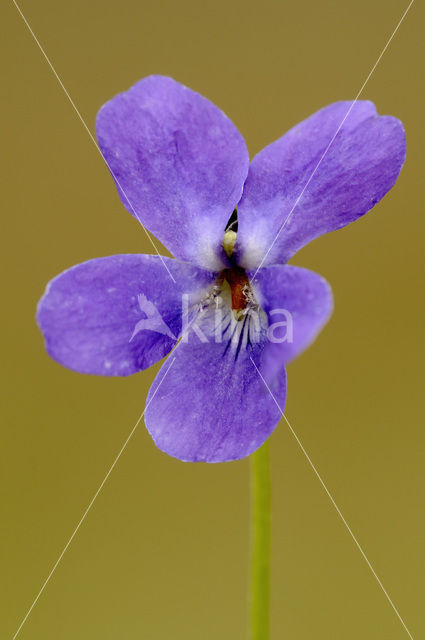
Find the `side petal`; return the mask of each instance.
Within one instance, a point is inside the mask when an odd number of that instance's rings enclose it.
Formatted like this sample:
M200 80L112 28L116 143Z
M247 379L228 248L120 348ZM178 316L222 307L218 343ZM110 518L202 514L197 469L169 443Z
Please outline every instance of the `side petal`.
M301 247L322 234L341 228L368 212L394 185L405 158L405 136L401 121L389 116L378 116L372 102L361 101L355 103L339 102L326 107L297 125L282 137L261 151L252 161L241 202L238 207L238 220L239 224L236 249L241 266L252 268L265 264L285 263Z
M204 343L194 332L190 332L187 343L181 342L163 365L148 394L144 423L158 448L166 453L183 461L224 462L244 458L260 447L270 435L281 418L281 413L272 396L270 390L283 411L286 395L286 376L282 361L279 368L268 361L266 343L256 345L249 349L233 349L228 340L216 344L213 337Z
M119 194L124 206L178 258L212 269L219 269L225 256L222 247L222 242L225 226L242 193L243 184L248 173L249 157L243 138L228 117L207 99L170 78L162 76L149 76L105 104L97 115L96 132L100 148L116 182Z
M317 335L329 319L333 309L333 298L330 286L323 277L307 269L286 265L276 265L259 269L252 283L255 295L261 306L267 314L269 325L268 330L269 350L278 362L282 361L286 364L298 356L314 341Z
M61 364L78 372L108 376L127 376L148 367L162 358L174 347L181 332L182 320L182 295L186 293L191 304L198 304L217 275L188 264L163 257L176 282L172 281L159 256L139 255L117 255L90 260L66 270L51 281L38 305L37 321L45 339L46 348L50 356Z

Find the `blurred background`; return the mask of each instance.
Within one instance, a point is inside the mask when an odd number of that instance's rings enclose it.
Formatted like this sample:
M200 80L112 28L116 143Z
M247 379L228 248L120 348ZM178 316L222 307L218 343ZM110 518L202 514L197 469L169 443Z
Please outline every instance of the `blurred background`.
M48 358L34 320L35 306L48 280L67 267L93 257L130 252L152 252L144 233L120 203L111 176L11 1L2 2L2 24L3 230L2 395L3 422L0 453L1 531L0 637L12 637L143 408L156 368L126 379L103 379L70 372ZM380 113L397 115L405 124L408 147L406 164L394 189L365 218L304 248L292 262L319 271L333 284L336 313L315 344L289 368L286 414L415 638L424 637L423 598L425 516L424 512L423 347L423 244L425 221L423 206L424 93L423 76L423 6L416 2L368 83L362 97L375 101ZM100 105L151 72L170 75L211 99L230 116L246 138L251 156L315 110L333 101L354 98L408 4L397 0L247 1L227 0L85 1L21 0L20 6L91 131ZM244 639L246 632L249 495L249 461L209 466L179 463L154 448L142 422L19 635L23 640L128 639ZM283 420L272 437L273 525L271 626L273 639L403 640L406 634Z

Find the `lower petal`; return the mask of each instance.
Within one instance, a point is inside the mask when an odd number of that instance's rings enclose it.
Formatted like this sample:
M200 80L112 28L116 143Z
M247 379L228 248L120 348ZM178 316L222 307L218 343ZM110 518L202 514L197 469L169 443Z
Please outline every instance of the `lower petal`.
M286 376L282 361L278 367L269 361L266 341L241 348L241 343L247 343L247 334L241 333L240 340L225 340L217 343L213 335L206 335L190 330L186 341L179 344L159 372L148 395L145 417L146 426L158 448L166 453L183 461L224 462L244 458L259 448L270 435L280 420L286 397Z
M127 376L148 367L165 356L175 345L181 332L182 316L182 296L186 293L186 304L198 304L215 278L215 274L172 259L146 255L117 255L92 260L75 266L60 274L50 282L38 306L37 321L44 336L49 355L61 364L78 372L108 376ZM170 278L170 272L175 281Z

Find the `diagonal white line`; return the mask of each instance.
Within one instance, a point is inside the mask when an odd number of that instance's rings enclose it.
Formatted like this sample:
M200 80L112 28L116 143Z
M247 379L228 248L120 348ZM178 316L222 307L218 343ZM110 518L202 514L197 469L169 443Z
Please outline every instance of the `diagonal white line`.
M168 373L175 361L175 356L165 372L158 385L142 413L135 424L114 460L100 485L91 500L73 532L55 563L30 607L14 635L12 640L16 639L34 607L42 594L63 557L86 517L117 463L137 428L146 411L159 389Z
M398 618L411 640L414 640L411 634L397 609L384 586L367 557L364 551L347 522L326 485L318 471L287 418L266 381L260 372L253 359L250 358L258 374L262 380L282 416L286 422L292 434L315 474L327 495L357 547L370 570L377 581L380 587Z
M132 212L141 225L167 272L171 279L176 283L176 281L158 250L150 235L142 222L116 176L107 161L104 157L96 140L91 132L77 107L63 83L46 53L31 27L19 6L15 0L12 1L33 38L65 94L93 143L100 154L118 186L123 194Z
M264 255L259 265L256 270L252 279L255 279L259 269L260 269L292 215L294 211L329 150L340 130L359 98L369 80L398 30L411 7L414 1L415 0L411 0L390 37L382 50L375 63L370 71L340 124L334 134L310 176L296 200L275 237L273 241Z

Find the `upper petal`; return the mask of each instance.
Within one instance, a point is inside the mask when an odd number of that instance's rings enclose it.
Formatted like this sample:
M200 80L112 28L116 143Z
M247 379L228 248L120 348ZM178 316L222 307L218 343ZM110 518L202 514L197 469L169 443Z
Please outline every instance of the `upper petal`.
M238 223L237 249L240 265L253 269L261 264L285 263L297 250L321 234L343 227L366 213L381 199L394 184L405 159L405 139L403 126L398 119L388 116L378 116L372 102L362 101L353 103L339 102L326 107L297 125L282 137L261 151L252 161L241 201L238 207Z
M295 358L311 344L330 317L333 309L333 300L331 288L327 281L318 274L303 268L286 265L275 265L259 269L255 275L252 285L257 299L267 315L269 324L268 332L269 348L278 362L282 361L286 364Z
M48 353L61 364L79 372L109 376L126 376L141 370L161 359L174 347L181 332L182 316L182 294L187 294L191 305L198 303L216 276L192 265L167 258L145 255L118 255L90 260L66 270L51 281L38 305L37 321L44 336ZM173 275L175 282L169 277L162 260Z
M161 76L149 76L105 104L97 115L96 132L101 150L116 182L119 194L124 206L178 258L190 261L207 268L218 269L224 256L221 244L226 223L240 198L244 181L248 171L249 158L243 138L228 117L207 99L170 78Z

